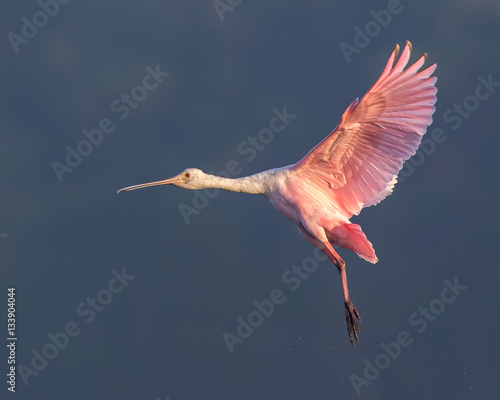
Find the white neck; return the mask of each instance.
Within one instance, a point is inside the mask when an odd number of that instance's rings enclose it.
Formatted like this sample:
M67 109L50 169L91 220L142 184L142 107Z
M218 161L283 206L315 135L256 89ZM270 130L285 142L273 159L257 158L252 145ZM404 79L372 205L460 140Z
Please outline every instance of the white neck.
M235 192L239 192L253 194L265 194L268 192L269 184L268 178L272 175L269 170L260 173L245 177L239 178L227 178L208 174L204 174L202 183L200 181L200 189L208 188L212 188Z

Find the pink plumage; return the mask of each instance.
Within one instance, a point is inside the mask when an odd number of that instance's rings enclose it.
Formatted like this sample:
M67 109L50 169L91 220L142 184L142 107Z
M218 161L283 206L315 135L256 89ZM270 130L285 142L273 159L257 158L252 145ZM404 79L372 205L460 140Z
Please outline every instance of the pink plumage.
M400 47L396 47L379 79L360 101L355 100L342 115L339 126L292 168L304 179L309 179L315 185L328 192L336 208L347 218L359 214L362 208L377 204L391 193L404 162L414 155L428 126L432 123L437 90L435 84L437 78L431 76L436 68L436 63L419 72L427 56L423 55L411 66L405 70L411 51L411 46L408 41L399 60L393 67Z
M408 41L398 61L399 46L395 47L381 76L361 100L355 99L343 114L337 127L321 142L296 164L263 172L247 177L232 179L206 174L198 169L189 168L173 178L124 188L118 192L150 186L169 184L188 189L218 188L231 191L265 195L277 210L297 225L300 232L309 242L323 251L338 268L342 283L348 332L352 345L358 338L360 316L350 299L347 282L345 263L332 246L338 246L351 250L367 261L374 263L378 261L373 247L359 225L350 223L349 219L354 215L358 215L363 208L377 204L392 192L403 163L415 153L427 128L432 122L437 90L435 86L437 78L432 75L436 68L436 63L420 71L426 60L425 54L407 69L412 47Z
M414 155L428 126L432 123L437 90L435 86L437 78L432 75L436 68L436 63L419 72L427 57L423 54L415 63L405 70L411 54L412 45L408 41L399 59L394 65L399 51L399 45L394 49L381 76L361 100L355 99L343 114L337 127L301 160L290 168L292 175L287 186L277 197L285 195L287 204L293 198L295 216L291 218L297 224L302 235L311 243L321 249L337 266L341 275L345 300L346 316L350 340L354 343L353 336L358 339L359 326L355 320L360 318L349 297L344 262L331 246L338 246L349 249L365 260L374 263L378 261L373 247L359 225L350 223L349 218L358 214L364 207L376 205L391 193L404 162ZM271 196L272 203L284 203L282 199L275 200ZM288 209L284 214L290 214Z

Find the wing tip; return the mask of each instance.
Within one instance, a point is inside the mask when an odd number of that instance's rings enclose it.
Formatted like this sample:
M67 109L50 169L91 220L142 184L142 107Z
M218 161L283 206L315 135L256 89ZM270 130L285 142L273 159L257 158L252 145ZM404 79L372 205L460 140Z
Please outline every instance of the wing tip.
M394 60L393 64L394 64L398 56L400 51L400 47L399 44L396 44L394 48L392 53L394 54Z
M404 46L409 48L409 51L411 54L412 50L412 45L410 41L408 39L405 44L406 45Z

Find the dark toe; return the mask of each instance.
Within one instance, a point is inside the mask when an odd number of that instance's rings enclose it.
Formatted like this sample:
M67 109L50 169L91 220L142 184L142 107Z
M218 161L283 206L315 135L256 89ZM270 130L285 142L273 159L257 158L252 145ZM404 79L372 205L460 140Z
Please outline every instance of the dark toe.
M359 342L358 333L360 330L357 320L361 320L359 314L351 302L347 303L346 301L345 305L346 315L347 328L350 340L352 345L354 345L354 339Z

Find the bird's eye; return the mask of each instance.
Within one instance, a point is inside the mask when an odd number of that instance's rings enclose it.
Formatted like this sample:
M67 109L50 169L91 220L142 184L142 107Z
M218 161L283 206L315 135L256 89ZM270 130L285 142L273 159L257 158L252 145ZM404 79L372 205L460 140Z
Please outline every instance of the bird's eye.
M190 178L191 174L188 172L187 172L184 174L186 178Z

